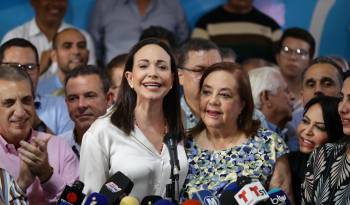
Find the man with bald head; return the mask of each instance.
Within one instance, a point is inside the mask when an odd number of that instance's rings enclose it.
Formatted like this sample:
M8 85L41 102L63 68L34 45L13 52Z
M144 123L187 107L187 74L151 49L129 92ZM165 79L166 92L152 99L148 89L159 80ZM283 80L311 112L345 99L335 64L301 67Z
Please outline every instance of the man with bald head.
M34 44L37 49L39 54L40 65L40 73L47 77L52 75L57 72L57 67L52 61L50 51L51 53L53 39L56 33L61 31L64 29L73 27L73 26L64 22L64 18L68 5L68 0L29 0L30 3L35 13L35 17L31 20L17 27L6 33L1 43L3 43L13 38L23 38L29 41ZM87 46L90 51L89 64L95 64L95 52L92 39L90 35L86 31L80 30L84 35L87 40Z
M86 40L83 34L78 30L74 28L67 28L56 34L53 40L53 49L51 53L52 60L57 63L59 69L57 75L52 76L48 78L42 79L39 83L38 92L41 94L49 94L59 96L64 94L63 87L65 76L68 72L79 66L87 64L89 55L89 50L87 49L87 45Z

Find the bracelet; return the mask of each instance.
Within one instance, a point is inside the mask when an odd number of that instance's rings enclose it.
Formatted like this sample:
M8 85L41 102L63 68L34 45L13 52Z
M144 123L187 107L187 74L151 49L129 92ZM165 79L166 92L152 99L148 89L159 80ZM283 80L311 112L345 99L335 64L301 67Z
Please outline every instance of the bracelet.
M40 180L40 183L43 184L47 182L48 180L49 182L49 180L53 174L54 171L52 166L50 166L49 169L50 170L49 174L47 178L43 180Z

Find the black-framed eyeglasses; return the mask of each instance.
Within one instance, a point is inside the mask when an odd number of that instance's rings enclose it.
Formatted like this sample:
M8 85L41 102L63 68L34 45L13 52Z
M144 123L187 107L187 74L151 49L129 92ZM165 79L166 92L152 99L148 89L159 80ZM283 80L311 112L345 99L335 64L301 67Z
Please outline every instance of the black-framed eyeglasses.
M37 69L39 65L37 64L28 64L12 63L1 63L1 65L9 66L12 67L16 68L21 69L28 72L32 72Z
M297 57L302 58L304 59L309 57L309 52L304 49L299 48L295 49L293 49L287 46L282 46L281 51L282 54L289 55L295 54Z

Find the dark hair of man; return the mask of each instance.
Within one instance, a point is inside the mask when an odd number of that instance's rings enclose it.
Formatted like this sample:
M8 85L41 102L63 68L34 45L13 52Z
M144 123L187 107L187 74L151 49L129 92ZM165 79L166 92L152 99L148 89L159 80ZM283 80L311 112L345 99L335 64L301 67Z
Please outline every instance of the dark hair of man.
M183 67L186 63L188 59L188 53L191 51L202 51L217 50L220 54L220 50L218 46L213 42L209 40L197 38L192 38L194 39L191 39L185 43L178 49L176 53L177 59L178 67Z
M37 64L39 64L39 58L37 50L35 46L30 42L29 41L22 38L14 38L12 39L11 39L2 44L0 48L0 63L4 63L3 62L5 55L6 50L12 47L15 47L28 48L32 49L35 55L35 59Z
M124 74L128 71L132 71L134 64L134 59L135 53L145 46L150 45L158 45L167 52L170 57L171 69L173 79L173 83L172 87L169 91L164 98L163 103L163 110L168 127L168 133L173 136L176 136L178 142L183 138L184 132L182 123L181 118L181 113L179 93L179 89L180 89L176 64L175 59L169 47L164 43L158 39L148 38L137 43L130 51L125 65ZM131 88L126 78L122 78L121 87L118 98L119 99L116 105L114 106L115 110L111 117L111 122L116 126L127 134L134 130L134 110L136 106L136 102L137 98L136 92Z
M332 58L325 56L320 56L320 57L313 59L310 64L307 68L303 70L302 75L302 83L304 80L306 72L310 69L310 67L316 64L328 64L333 66L337 71L338 75L337 75L340 85L342 85L343 81L343 73L342 69Z
M238 117L237 122L237 128L248 136L251 136L255 134L260 125L259 121L253 119L254 105L250 83L248 75L242 70L240 65L236 63L226 62L219 62L221 63L216 63L210 66L204 71L203 75L200 80L199 89L201 91L203 87L204 81L210 74L219 71L226 71L232 74L236 81L238 86L237 90L240 97L240 100L244 103L244 107ZM205 125L201 119L198 124L192 129L190 131L189 135L192 136L198 134L205 129Z
M65 93L66 91L67 84L70 79L75 78L80 76L97 75L100 79L102 83L104 94L108 94L107 93L109 89L109 81L107 76L103 69L93 65L81 65L71 71L66 75L64 85L65 89Z
M0 65L0 80L10 81L12 82L27 81L30 86L32 95L34 99L34 90L32 82L30 77L27 73L27 72L23 70L16 67L12 67L7 65Z
M143 40L147 38L156 38L162 40L166 40L171 48L176 48L177 44L177 41L175 36L174 33L163 27L159 26L151 26L144 30L143 30L139 39L139 41Z
M115 57L107 64L106 69L108 77L110 82L112 82L113 71L118 67L122 67L124 68L127 58L128 54L126 53L118 55Z
M315 40L311 33L304 29L296 27L292 27L294 28L289 28L284 31L280 40L278 44L278 53L281 49L284 41L287 37L290 37L302 40L308 43L310 47L309 56L310 59L312 59L314 55L315 51L315 44L316 46Z
M304 110L303 117L309 109L311 107L316 104L320 104L322 111L322 115L324 120L325 128L326 131L328 136L328 142L331 143L337 142L343 138L344 136L342 124L340 116L338 112L338 104L340 100L336 97L326 96L316 96L306 103Z
M224 47L220 47L220 53L222 58L230 58L234 60L238 59L237 58L237 55L233 49Z

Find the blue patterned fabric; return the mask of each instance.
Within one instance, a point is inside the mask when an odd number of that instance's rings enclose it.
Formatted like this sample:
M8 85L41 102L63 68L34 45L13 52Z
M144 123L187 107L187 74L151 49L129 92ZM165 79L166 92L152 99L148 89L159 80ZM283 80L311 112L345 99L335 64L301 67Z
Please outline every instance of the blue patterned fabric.
M269 130L261 128L256 132L258 133L247 140L244 144L224 150L211 151L202 149L198 147L193 139L189 139L186 144L186 149L189 162L189 172L185 182L184 189L182 190L181 199L184 200L192 197L192 194L201 190L211 190L218 198L220 195L222 190L229 184L236 181L238 177L245 176L253 179L257 179L267 188L273 173L274 168L277 158L289 152L288 148L281 137Z

